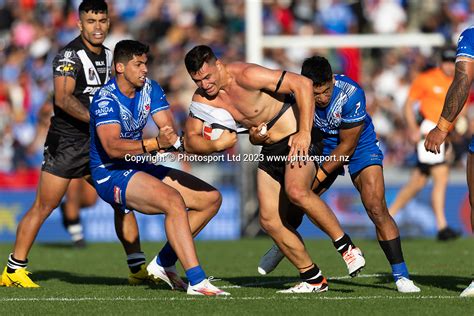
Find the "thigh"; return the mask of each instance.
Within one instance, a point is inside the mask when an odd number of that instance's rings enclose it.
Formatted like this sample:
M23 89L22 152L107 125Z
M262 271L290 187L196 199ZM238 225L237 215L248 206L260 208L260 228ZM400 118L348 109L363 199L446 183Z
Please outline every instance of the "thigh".
M210 197L209 194L215 195L217 189L200 179L192 175L179 170L174 169L170 169L166 176L164 177L163 182L178 191L184 199L186 207L193 209L201 209L207 206Z
M147 214L151 214L162 213L172 211L178 207L184 210L185 206L183 198L177 190L164 183L153 175L147 173L142 171L138 171L132 175L125 189L125 204L127 209L137 210L138 211Z
M283 207L290 202L288 202L285 194L283 194L281 185L267 173L259 168L257 171L257 193L259 204L259 213L260 219L264 221L277 220L281 221L280 218L280 207Z
M363 204L365 205L369 202L375 201L376 202L383 202L385 199L385 191L383 173L383 168L379 165L371 165L361 170L357 176L353 180L354 185L360 193Z
M288 163L285 168L285 176L284 181L285 187L285 191L288 192L288 189L292 188L294 189L298 188L302 190L310 190L312 184L314 180L316 173L316 165L312 162L307 162L300 165L296 163L292 165Z

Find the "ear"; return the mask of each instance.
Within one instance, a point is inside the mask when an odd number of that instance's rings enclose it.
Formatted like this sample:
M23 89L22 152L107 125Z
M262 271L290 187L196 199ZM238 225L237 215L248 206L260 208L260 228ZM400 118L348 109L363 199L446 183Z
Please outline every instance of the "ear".
M79 29L81 33L83 31L83 27L82 22L80 19L77 23L77 26Z
M115 64L115 69L117 74L121 74L125 72L125 66L124 64L119 62Z

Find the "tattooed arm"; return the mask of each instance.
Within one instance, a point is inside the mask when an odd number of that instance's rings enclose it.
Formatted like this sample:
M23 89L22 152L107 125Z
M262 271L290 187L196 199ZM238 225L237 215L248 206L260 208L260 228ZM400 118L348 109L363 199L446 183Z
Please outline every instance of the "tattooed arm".
M456 63L455 76L453 81L447 93L441 117L445 119L450 122L453 122L461 111L468 97L471 83L473 79L474 73L474 60L465 58L467 59L462 59Z
M456 63L455 76L449 88L445 101L440 119L436 127L430 131L425 140L425 149L434 153L440 153L440 148L446 137L453 122L461 111L466 101L469 94L470 86L474 77L474 60L469 58L462 57L457 59Z
M59 107L70 115L80 120L85 122L89 122L90 118L89 111L73 94L75 88L76 82L74 78L66 76L58 76L54 78L54 93L55 105Z

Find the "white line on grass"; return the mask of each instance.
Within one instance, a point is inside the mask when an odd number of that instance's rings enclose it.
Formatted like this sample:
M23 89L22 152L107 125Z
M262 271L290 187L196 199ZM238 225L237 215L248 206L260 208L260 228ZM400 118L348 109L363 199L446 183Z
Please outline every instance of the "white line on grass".
M278 296L263 297L259 296L253 297L218 297L218 299L229 300L298 300L315 300L331 301L354 300L416 300L439 299L466 299L459 296L423 296L419 295L415 296L338 296L331 297L327 296L318 296L317 294L309 295L288 296L283 294ZM49 301L70 302L93 301L189 301L202 299L202 297L157 297L145 298L123 297L113 297L109 298L97 297L68 298L62 297L30 298L24 297L26 298L0 298L0 302L26 302L31 301L40 302Z

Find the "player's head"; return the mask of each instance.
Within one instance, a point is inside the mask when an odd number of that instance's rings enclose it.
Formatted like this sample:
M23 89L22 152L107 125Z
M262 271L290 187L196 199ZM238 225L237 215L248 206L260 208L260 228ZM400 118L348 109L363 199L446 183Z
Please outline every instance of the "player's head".
M314 56L306 59L303 63L301 73L304 76L312 80L313 84L313 89L315 102L316 106L321 107L325 107L329 105L331 99L334 86L334 81L333 74L331 66L326 58L319 56Z
M107 3L103 0L83 0L79 7L79 18L78 26L82 37L86 43L86 45L97 46L101 46L104 41L109 29L110 24L108 16L108 8Z
M149 46L138 41L132 40L122 40L116 44L113 57L114 61L115 69L118 78L123 79L129 84L133 85L135 88L139 88L143 86L148 72L146 64L148 59L147 54L149 50Z
M455 71L456 49L454 46L446 46L441 49L441 59L440 68L446 75L450 77L454 76Z
M221 64L210 47L203 45L199 45L190 50L185 57L185 65L189 74L196 84L209 96L214 96L219 92L220 74Z

